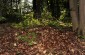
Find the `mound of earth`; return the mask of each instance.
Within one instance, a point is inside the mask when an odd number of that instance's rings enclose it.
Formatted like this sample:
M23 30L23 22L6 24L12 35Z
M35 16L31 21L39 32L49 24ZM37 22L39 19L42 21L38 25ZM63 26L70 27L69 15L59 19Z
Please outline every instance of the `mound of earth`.
M49 27L40 27L28 29L22 30L13 28L8 25L3 25L3 23L0 27L0 55L85 55L85 42L81 42L80 39L78 39L76 34L70 30L64 29L65 30L60 30L56 28L51 27L47 26ZM26 32L34 32L38 35L37 36L36 44L29 46L31 45L29 45L25 42L21 41L16 38L17 37L15 33L17 32L20 33L23 31Z

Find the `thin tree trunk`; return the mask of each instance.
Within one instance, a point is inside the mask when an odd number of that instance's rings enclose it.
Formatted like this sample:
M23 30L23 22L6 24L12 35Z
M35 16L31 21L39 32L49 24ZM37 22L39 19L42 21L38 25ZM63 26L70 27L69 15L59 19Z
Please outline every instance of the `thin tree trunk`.
M76 31L78 28L78 17L79 19L78 15L78 11L77 0L69 0L70 6L70 11L72 20L73 30L74 31Z
M33 8L34 14L34 18L41 18L42 5L43 5L42 2L42 0L33 0Z

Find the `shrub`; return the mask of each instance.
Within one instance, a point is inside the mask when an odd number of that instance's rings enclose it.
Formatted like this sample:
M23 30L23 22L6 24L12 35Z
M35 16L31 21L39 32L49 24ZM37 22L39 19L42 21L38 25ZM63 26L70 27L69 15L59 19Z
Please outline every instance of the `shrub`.
M30 32L26 33L27 34L23 35L24 34L17 36L18 39L24 42L27 42L29 46L30 45L37 44L36 41L37 36L36 33L32 32L28 33Z
M1 16L0 17L0 23L2 23L6 22L6 18Z

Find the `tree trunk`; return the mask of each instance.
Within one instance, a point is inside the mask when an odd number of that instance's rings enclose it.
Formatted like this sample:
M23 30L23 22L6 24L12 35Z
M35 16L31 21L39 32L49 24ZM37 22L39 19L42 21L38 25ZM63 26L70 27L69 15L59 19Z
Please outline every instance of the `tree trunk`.
M78 28L78 17L79 19L78 14L78 9L77 0L69 0L70 6L70 11L72 20L73 30L74 31L76 31Z
M80 34L85 36L85 0L80 0L79 3L80 3L79 7L80 11L79 9L80 14L80 18L79 29Z
M34 18L41 18L41 12L43 8L42 7L43 3L42 5L42 0L33 0L33 8L34 14Z

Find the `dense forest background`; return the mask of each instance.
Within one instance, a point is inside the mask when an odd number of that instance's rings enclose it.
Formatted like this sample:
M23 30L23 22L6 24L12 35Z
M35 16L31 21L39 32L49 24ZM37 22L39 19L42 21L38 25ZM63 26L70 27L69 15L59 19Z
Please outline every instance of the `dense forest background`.
M43 0L41 0L37 1L39 0L34 0L30 2L28 1L30 0L24 0L26 1L22 0L5 0L7 1L3 0L2 0L0 4L1 11L0 9L1 13L0 11L0 16L7 18L10 18L9 20L13 19L13 17L12 19L11 17L15 15L15 16L18 15L16 16L21 15L23 15L31 13L33 13L33 18L38 18L36 19L42 18L40 19L44 18L41 16L46 15L48 16L45 18L50 19L54 19L55 21L55 19L59 20L60 19L64 19L66 16L66 20L67 18L69 19L65 21L69 22L67 21L70 20L70 15L69 2L68 0L63 0L65 1L59 0L60 1L52 0L54 1L50 0L45 0L47 1ZM61 14L63 17L60 18ZM14 18L15 20L17 18L18 17Z
M54 21L55 19L57 23L57 21L62 21L66 23L71 23L70 10L69 5L69 1L67 0L62 1L62 0L57 1L55 0L51 1L53 0L45 0L47 1L43 0L41 0L37 1L39 0L34 0L30 2L29 0L1 0L0 5L0 15L1 19L0 17L1 22L0 20L1 23L6 22L4 23L8 22L12 22L13 24L13 22L20 23L21 21L24 22L24 21L27 22L26 26L32 22L28 23L28 22L31 18L32 19L39 21L41 24L41 19L44 26L44 24L47 24L42 21L45 19L45 22ZM25 20L29 19L28 20L28 21ZM57 24L56 25L57 27Z

